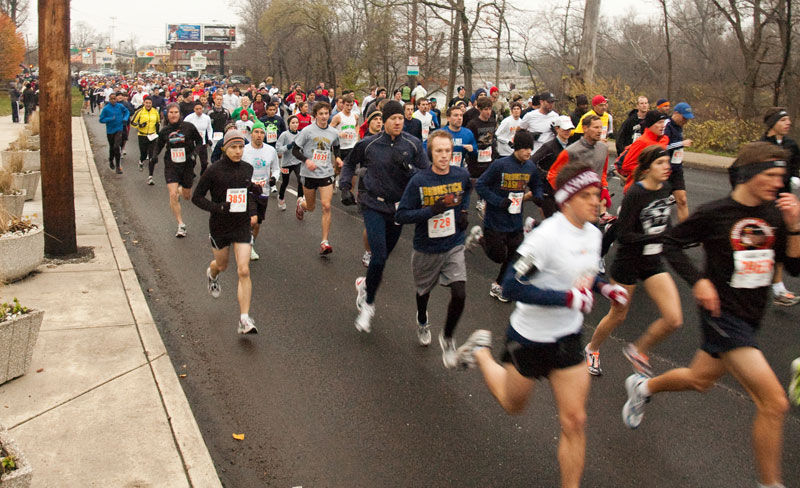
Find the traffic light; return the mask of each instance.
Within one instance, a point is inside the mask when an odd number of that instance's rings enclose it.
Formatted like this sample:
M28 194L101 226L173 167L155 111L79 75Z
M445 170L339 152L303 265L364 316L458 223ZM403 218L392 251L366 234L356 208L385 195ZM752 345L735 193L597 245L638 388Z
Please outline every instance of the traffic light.
M113 52L111 47L108 47L107 46L106 51L108 54L112 54L112 52Z
M86 49L87 54L88 53L91 53L92 52L92 48L90 47Z

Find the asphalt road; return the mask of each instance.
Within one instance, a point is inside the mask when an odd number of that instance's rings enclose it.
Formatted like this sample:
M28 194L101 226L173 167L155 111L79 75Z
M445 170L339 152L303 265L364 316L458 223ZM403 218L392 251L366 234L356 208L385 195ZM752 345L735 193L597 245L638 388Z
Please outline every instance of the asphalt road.
M138 149L132 139L121 177L108 169L105 131L94 116L86 117L98 169L140 281L176 371L186 375L183 386L225 487L378 487L557 486L559 477L556 450L559 431L552 395L545 382L538 385L527 412L515 417L506 415L489 394L477 371L446 371L435 339L443 323L449 293L442 288L434 291L428 311L434 327L434 345L423 349L416 343L414 288L410 275L411 229L407 228L390 258L377 299L377 313L369 336L355 331L355 278L366 273L361 264L363 223L358 212L335 201L331 242L335 252L327 258L318 258L320 210L298 223L292 211L296 197L287 194L288 212L278 211L276 198L270 198L266 226L256 244L262 260L251 263L254 287L252 312L261 334L244 337L236 334L238 310L235 294L235 267L222 275L222 297L216 301L207 294L205 270L212 256L208 241L208 214L182 201L189 237L177 240L160 163L156 169L156 186L146 186L146 173L137 172ZM622 381L632 370L620 352L624 342L636 338L658 314L650 301L639 292L627 320L604 346L601 357L605 375L591 381L585 487L735 487L756 485L749 437L754 404L730 377L706 394L678 393L659 395L648 406L643 424L636 432L625 429L619 413L626 398ZM499 352L513 304L501 304L487 294L498 267L479 251L468 255L467 308L455 336L460 343L476 328L492 329ZM782 382L787 383L789 362L800 353L799 307L769 310L759 341ZM678 282L687 325L655 350L652 359L657 372L688 363L699 343L697 316L687 285ZM724 174L687 170L690 205L721 197L730 189ZM788 487L800 479L800 412L792 410L785 426L784 472ZM608 309L603 299L587 319L588 333ZM800 290L800 280L789 278L789 289ZM234 441L232 433L245 433L245 441Z

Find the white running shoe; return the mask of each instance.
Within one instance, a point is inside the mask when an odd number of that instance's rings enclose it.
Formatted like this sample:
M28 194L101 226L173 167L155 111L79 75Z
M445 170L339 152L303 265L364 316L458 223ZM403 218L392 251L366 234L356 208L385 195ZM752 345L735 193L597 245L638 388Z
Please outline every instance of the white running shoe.
M525 234L526 233L530 232L534 228L536 224L536 220L532 217L527 217L524 222L523 229Z
M219 282L219 276L216 278L212 278L211 273L210 266L207 270L208 288L210 295L214 298L219 298L221 291L221 286Z
M362 306L366 301L367 292L366 289L366 277L360 277L355 280L355 286L357 291L357 295L356 304L358 310L360 311Z
M485 212L486 204L485 200L481 199L477 199L479 200L476 203L476 209L479 213L483 214Z
M457 349L457 362L463 367L474 367L476 361L474 357L474 353L478 348L483 347L491 348L492 335L490 331L482 329L478 329L472 333L464 344Z
M257 329L252 318L248 316L244 318L240 318L238 329L238 334L259 334Z
M445 368L452 369L458 365L458 354L456 348L454 338L444 338L444 331L441 331L439 335L439 344L442 350L442 357Z
M256 252L254 248L251 244L251 248L250 259L251 261L255 261L259 260L260 257L259 256Z
M366 333L371 333L371 320L374 315L375 311L374 305L364 302L359 309L359 313L355 321L355 326L358 331Z
M285 211L287 208L285 201L285 199L280 199L278 205L278 206L281 211Z
M490 295L498 300L503 303L508 303L510 300L503 295L503 291L502 286L497 283L493 282L490 288Z
M371 252L369 251L365 251L362 257L362 263L364 267L369 267L369 266L371 259Z
M154 184L154 180L152 176L148 176L147 183L148 185L153 186Z
M417 318L417 335L420 346L426 347L431 344L431 337L430 326L427 320L425 324L421 324Z
M480 226L474 225L470 230L465 240L465 249L469 251L478 245L483 236L483 232Z
M141 173L143 171L144 163L143 161L139 161L138 164L138 168Z
M277 187L275 186L271 186L271 193L277 193L278 191Z
M176 233L176 238L182 238L186 237L187 233L187 228L185 224L179 224Z
M625 382L625 387L628 395L628 399L624 405L622 411L622 418L625 425L631 429L636 429L640 424L644 415L644 407L650 398L641 394L638 389L639 385L648 380L646 376L636 373L629 376Z

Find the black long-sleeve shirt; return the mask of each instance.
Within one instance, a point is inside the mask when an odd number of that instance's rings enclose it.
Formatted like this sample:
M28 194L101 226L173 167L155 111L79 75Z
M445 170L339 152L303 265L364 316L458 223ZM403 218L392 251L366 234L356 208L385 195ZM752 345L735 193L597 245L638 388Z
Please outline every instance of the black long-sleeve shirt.
M787 161L787 172L784 178L784 188L780 191L784 192L791 193L791 186L790 181L791 177L800 176L800 150L796 141L790 137L784 136L780 143L776 140L778 139L774 136L767 137L765 134L762 138L762 140L779 146L789 152L789 158Z
M624 197L619 217L616 223L617 240L619 244L615 259L629 259L646 266L653 264L657 264L660 259L662 239L670 224L670 205L671 187L666 182L659 190L649 190L637 183L632 185Z
M184 121L180 121L174 124L170 124L160 130L154 155L157 156L166 145L167 150L164 157L164 161L172 163L172 154L171 149L185 148L185 156L187 163L193 161L193 155L196 147L203 144L203 139L193 124Z
M728 197L702 205L686 220L670 230L664 237L663 255L677 273L691 285L703 278L709 279L718 291L722 312L729 313L758 327L764 314L770 293L774 264L782 262L786 271L794 276L800 273L800 257L786 257L786 228L779 210L773 202L755 207L745 206ZM702 243L705 255L705 267L700 271L682 250L695 243Z
M209 224L210 233L216 236L230 234L250 226L250 216L256 214L255 198L250 194L253 166L244 162L233 162L225 155L203 173L192 195L192 202L201 209L211 212ZM247 189L247 212L230 212L226 204L228 189ZM210 192L211 196L210 201L205 195Z

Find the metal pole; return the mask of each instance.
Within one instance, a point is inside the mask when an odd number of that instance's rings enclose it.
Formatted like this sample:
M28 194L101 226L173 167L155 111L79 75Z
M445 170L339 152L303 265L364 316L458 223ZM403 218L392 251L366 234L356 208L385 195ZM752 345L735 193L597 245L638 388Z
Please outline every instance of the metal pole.
M62 256L77 253L73 179L71 113L71 96L69 54L70 30L70 0L38 0L40 101L42 199L45 236L45 251L47 255Z

